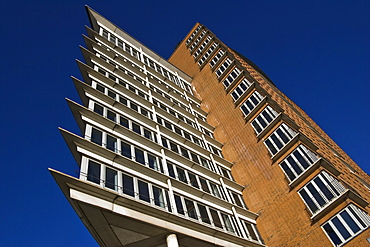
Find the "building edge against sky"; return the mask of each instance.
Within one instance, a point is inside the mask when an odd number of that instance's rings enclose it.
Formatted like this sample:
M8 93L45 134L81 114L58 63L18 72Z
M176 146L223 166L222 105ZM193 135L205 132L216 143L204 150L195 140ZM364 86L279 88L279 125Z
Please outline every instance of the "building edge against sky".
M261 70L247 59L225 45L205 27L198 23L180 44L168 62L91 9L87 7L91 25L85 37L86 48L81 47L85 63L77 61L84 81L72 78L84 106L67 99L68 104L83 134L79 136L62 129L61 133L80 167L79 179L51 170L63 192L82 221L101 246L214 246L271 246L304 244L310 247L319 241L328 245L342 245L348 243L359 246L366 244L369 233L369 178L303 111L280 92Z

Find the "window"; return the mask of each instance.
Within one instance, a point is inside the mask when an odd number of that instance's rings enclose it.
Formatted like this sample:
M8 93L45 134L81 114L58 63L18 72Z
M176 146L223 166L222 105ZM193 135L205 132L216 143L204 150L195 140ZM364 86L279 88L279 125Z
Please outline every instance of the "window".
M226 89L231 85L241 72L238 68L234 68L234 70L224 79L223 84Z
M202 223L203 222L209 224L211 224L208 213L207 214L207 210L206 207L198 203L198 207Z
M117 139L109 135L107 135L107 139L106 148L114 152L117 152Z
M110 168L106 167L106 174L105 187L115 190L117 190L118 183L117 178L117 171Z
M194 202L190 200L185 198L185 204L187 209L187 213L189 217L194 219L198 220L198 219L195 207Z
M89 161L88 165L87 180L97 184L100 184L100 164L94 162L90 160Z
M123 185L123 193L130 196L134 197L134 184L133 177L129 176L125 174L122 175Z
M153 186L153 192L154 200L154 204L163 208L165 208L165 204L164 193L163 189L161 189L157 187Z
M248 239L250 239L261 242L259 236L258 231L255 225L251 223L247 222L243 220L241 220L242 225L243 229L244 230L246 234Z
M255 130L258 135L263 130L275 119L278 114L272 107L268 106L250 123Z
M102 139L103 133L100 131L94 128L92 130L91 137L91 141L99 145L102 145Z
M219 51L213 58L210 62L211 63L209 63L211 67L214 67L223 55L225 52L223 50L219 50Z
M219 78L222 75L232 62L230 58L226 58L226 59L220 66L216 71L216 74Z
M298 133L293 130L284 123L282 123L264 142L264 143L272 155L274 155L284 147L291 139L298 134Z
M245 77L233 91L231 94L234 100L234 102L238 100L246 90L250 87L251 84Z
M144 200L142 201L150 202L150 198L149 193L148 183L144 182L140 180L138 181L139 195L139 199Z
M301 144L297 147L297 148L284 159L280 164L280 166L289 179L289 181L293 181L312 165L314 163L318 160L318 157L311 151Z
M240 107L240 108L246 117L249 113L261 102L263 98L258 91L255 91Z
M233 203L243 208L244 208L244 202L241 196L240 195L235 193L231 191L229 191L229 193L233 201Z
M177 208L177 212L180 214L185 215L185 213L182 203L181 197L177 195L174 195L176 207Z
M211 46L199 60L198 63L199 67L200 66L205 62L215 49L218 45L217 43L213 43Z
M163 172L162 171L162 167L158 158L150 154L148 154L148 159L149 167L155 170Z
M135 147L135 160L140 163L144 165L145 165L145 161L144 152L141 150Z
M319 174L307 184L299 191L300 196L313 214L317 212L326 205L343 193L345 189L341 183L325 171L323 171Z
M346 208L336 215L322 226L324 231L335 246L338 246L346 242L370 226L370 217L363 211L352 204L346 207Z
M219 217L218 212L212 209L210 209L210 212L212 217L213 223L216 227L223 228L221 221Z
M126 157L130 159L131 159L132 155L131 157L131 146L128 144L122 141L121 142L121 154Z
M223 219L226 230L232 233L234 233L235 232L231 222L230 217L229 215L224 215L226 214L221 213L222 219Z

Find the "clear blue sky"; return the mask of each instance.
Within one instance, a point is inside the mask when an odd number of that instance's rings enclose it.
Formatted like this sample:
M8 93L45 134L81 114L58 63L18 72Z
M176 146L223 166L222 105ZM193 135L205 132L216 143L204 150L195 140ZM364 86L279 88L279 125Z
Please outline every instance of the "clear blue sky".
M97 246L68 203L46 169L51 167L73 175L78 167L57 129L60 126L76 133L79 131L65 101L64 96L80 102L69 75L81 77L74 59L82 59L78 45L83 44L82 33L86 33L83 25L90 25L83 5L88 5L112 21L165 58L169 57L177 43L182 40L193 25L197 22L203 23L228 45L246 56L259 66L274 82L277 86L308 113L364 170L370 173L369 161L370 59L370 0L327 1L241 0L219 1L212 0L168 1L121 1L81 1L77 0L47 1L3 0L0 4L1 57L0 94L2 139L0 152L1 164L0 246Z

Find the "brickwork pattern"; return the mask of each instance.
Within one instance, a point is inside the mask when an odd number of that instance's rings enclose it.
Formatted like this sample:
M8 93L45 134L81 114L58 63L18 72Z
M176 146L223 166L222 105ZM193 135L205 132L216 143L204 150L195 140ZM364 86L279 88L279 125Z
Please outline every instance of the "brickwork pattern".
M223 154L225 158L233 163L232 172L236 181L244 186L244 198L250 210L259 214L257 225L267 246L319 246L331 246L330 242L320 226L351 201L348 199L316 222L312 222L304 203L296 191L316 175L322 168L318 169L303 181L296 188L290 188L283 172L278 164L279 160L273 163L271 157L262 140L258 140L254 131L250 124L250 120L246 122L241 111L234 103L230 95L226 94L224 87L218 80L208 64L200 70L183 41L177 48L169 61L181 69L193 78L192 86L196 96L202 100L202 108L208 113L207 122L216 128L214 134L216 139L224 144L223 149ZM300 127L299 131L311 140L318 148L317 153L328 161L342 173L339 178L349 185L366 200L370 202L369 190L358 180L357 175L370 184L369 176L364 172L344 153L308 115L263 76L252 66L245 61L220 41L218 41L226 48L233 57L259 84L282 109L287 116L294 120L296 124ZM369 234L369 229L350 242L347 246L366 246L366 238ZM351 172L348 167L352 168L355 173ZM365 209L369 211L369 206Z

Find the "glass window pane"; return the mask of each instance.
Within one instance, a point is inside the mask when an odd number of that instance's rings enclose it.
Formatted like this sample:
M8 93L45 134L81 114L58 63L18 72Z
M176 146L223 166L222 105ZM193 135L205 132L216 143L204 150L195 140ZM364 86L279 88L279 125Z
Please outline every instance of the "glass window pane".
M121 116L120 119L120 124L125 127L128 128L129 128L129 123L128 119L125 118Z
M199 178L202 188L203 191L210 193L210 192L209 188L205 179L201 178Z
M346 229L342 223L338 218L339 217L336 217L331 220L331 221L334 225L336 229L340 232L341 236L346 240L347 239L351 236L347 229Z
M114 152L118 151L117 150L117 139L109 135L107 135L107 141L106 148Z
M351 229L354 232L352 233L357 233L360 229L360 228L357 224L348 213L347 211L343 211L343 212L339 214L341 215L343 219L346 223Z
M126 157L131 159L131 147L130 145L126 143L121 141L121 154Z
M198 219L195 208L194 202L187 199L185 199L186 209L187 207L187 212L189 217L194 219Z
M177 166L178 179L183 182L187 183L187 179L185 173L186 172L182 169L178 167Z
M142 201L150 202L149 191L148 184L145 182L139 180L138 182L139 192L139 199L144 200Z
M139 134L140 136L141 132L141 129L139 125L135 123L132 123L132 127L133 131Z
M89 161L88 168L87 180L95 183L100 184L100 164L96 163L92 161Z
M338 236L329 224L330 223L328 223L323 226L323 227L326 232L334 244L337 245L341 244L342 242Z
M145 165L145 163L144 152L142 150L135 148L135 160L140 163L144 165Z
M174 195L176 205L177 211L180 214L185 215L185 214L182 204L180 196L176 195Z
M94 128L93 127L91 137L91 141L99 145L102 145L102 132Z
M123 193L127 195L134 196L134 190L133 177L123 174Z
M206 207L200 204L198 204L198 208L200 213L200 215L202 222L209 224L211 223L207 212Z
M106 171L106 176L105 187L107 187L114 190L117 190L117 171L109 168L107 166Z
M223 228L221 222L221 221L218 215L217 211L216 211L212 209L210 209L210 211L212 218L213 222L216 227Z
M190 178L190 183L193 187L198 188L199 188L199 186L195 175L189 172L188 171L189 180Z
M165 208L165 203L163 190L154 186L153 187L154 203L154 204L163 208Z

